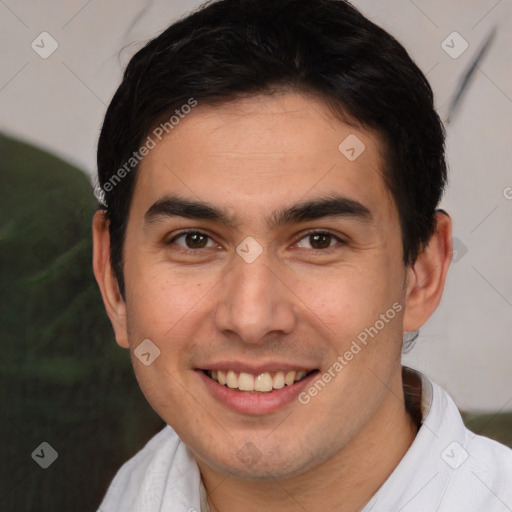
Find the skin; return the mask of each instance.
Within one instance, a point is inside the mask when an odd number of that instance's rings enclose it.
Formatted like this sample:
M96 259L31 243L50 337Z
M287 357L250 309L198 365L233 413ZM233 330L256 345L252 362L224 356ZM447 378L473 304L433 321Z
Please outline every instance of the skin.
M129 216L124 247L126 302L121 296L110 266L108 223L99 211L93 220L94 270L119 345L132 351L147 337L161 349L161 355L148 367L133 357L136 376L150 404L192 450L201 472L212 510L231 511L359 510L386 480L412 443L417 431L404 408L400 359L403 332L420 328L431 315L440 301L451 256L451 220L447 214L436 213L436 232L411 268L402 264L402 244L397 209L382 179L382 143L377 133L340 122L319 99L291 92L270 96L256 96L214 107L199 104L141 163ZM396 302L404 307L306 406L295 400L273 413L257 415L235 412L214 399L195 370L216 361L287 362L326 372L364 329L371 326ZM335 192L362 203L372 213L371 223L352 217L327 218L268 229L265 220L269 213L297 202L328 196ZM166 195L174 195L224 208L237 222L231 227L212 221L161 216L149 223L144 219L149 207ZM186 254L187 239L169 240L189 227L211 236L205 249L189 245L194 254ZM264 252L250 265L237 254L236 247L249 235L259 243ZM352 163L337 148L349 134L355 134L367 147ZM261 455L255 465L247 465L236 453L251 442ZM321 248L305 232L312 229L339 237L344 243L329 237Z

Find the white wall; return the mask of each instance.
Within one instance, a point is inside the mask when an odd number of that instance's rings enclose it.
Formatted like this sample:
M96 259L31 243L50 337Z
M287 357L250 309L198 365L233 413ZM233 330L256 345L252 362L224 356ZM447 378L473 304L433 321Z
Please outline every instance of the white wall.
M480 63L458 116L448 126L448 152L450 164L450 185L442 205L454 218L454 234L468 250L452 267L443 300L437 312L423 329L414 349L405 359L407 363L424 371L449 390L460 407L485 410L512 410L512 190L512 145L510 138L512 131L512 0L450 1L430 0L359 0L354 2L368 17L388 30L404 45L428 77L436 94L436 104L444 120L447 113L447 104L463 71L492 26L498 25L497 36L485 59ZM0 21L2 72L0 76L0 130L47 148L90 173L95 171L95 149L104 111L120 80L122 69L141 44L164 29L172 20L198 5L199 1L165 0L151 2L114 0L107 2L76 0L65 2L55 1L4 0L0 4ZM58 42L58 48L48 59L41 59L31 47L32 41L45 30ZM440 44L455 30L468 42L468 49L454 60L443 49ZM41 53L48 50L51 41L45 40ZM462 47L448 40L454 51Z

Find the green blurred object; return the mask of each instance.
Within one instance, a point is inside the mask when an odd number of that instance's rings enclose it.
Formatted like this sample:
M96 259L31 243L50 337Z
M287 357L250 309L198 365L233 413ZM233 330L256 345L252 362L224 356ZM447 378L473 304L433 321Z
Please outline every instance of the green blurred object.
M2 356L0 360L0 431L2 442L2 463L0 467L0 509L19 512L39 510L47 512L70 510L76 512L96 510L115 471L164 425L145 400L134 377L128 352L117 345L92 272L91 255L91 223L96 204L91 185L83 172L46 152L0 134L0 307L2 323ZM30 455L45 440L58 452L58 459L46 469L42 469Z
M469 429L476 434L488 437L512 448L512 412L490 413L485 414L481 413L462 412L462 416L467 427Z

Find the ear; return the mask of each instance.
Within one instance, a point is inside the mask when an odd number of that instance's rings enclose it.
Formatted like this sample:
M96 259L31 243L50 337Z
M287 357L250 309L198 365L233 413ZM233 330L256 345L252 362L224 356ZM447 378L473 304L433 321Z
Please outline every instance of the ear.
M442 210L438 210L435 215L436 221L435 232L425 248L418 256L414 264L407 269L404 323L404 331L408 332L419 329L435 311L441 299L446 279L447 272L452 259L452 221L448 214Z
M99 287L106 310L112 324L114 330L117 343L124 348L129 348L128 341L126 319L126 306L120 292L117 280L113 272L111 264L109 222L107 219L105 211L99 210L94 214L92 227L93 235L93 268L95 277Z

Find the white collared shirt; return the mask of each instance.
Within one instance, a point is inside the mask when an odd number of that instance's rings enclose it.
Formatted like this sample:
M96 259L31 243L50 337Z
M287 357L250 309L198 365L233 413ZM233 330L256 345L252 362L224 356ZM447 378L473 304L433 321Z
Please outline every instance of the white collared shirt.
M411 446L393 472L361 512L512 512L512 450L498 442L476 435L467 429L455 404L446 391L420 373L422 384L422 424ZM145 447L121 467L110 486L98 512L208 512L208 507L198 467L190 451L170 427L167 426L147 443Z

